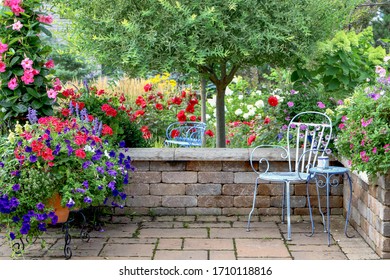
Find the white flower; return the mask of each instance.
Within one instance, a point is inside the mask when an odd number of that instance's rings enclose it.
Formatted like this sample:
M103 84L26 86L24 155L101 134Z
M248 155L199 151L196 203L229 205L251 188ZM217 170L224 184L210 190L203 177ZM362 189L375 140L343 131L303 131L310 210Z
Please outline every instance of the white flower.
M240 109L238 109L234 112L235 114L235 115L239 116L240 115L244 112Z
M243 95L241 93L238 97L239 100L242 100L243 99Z
M213 114L213 115L216 119L216 109L214 109Z
M254 110L254 106L250 104L248 105L247 106L248 111Z
M233 94L233 92L228 86L225 91L225 95L228 96L234 95Z
M210 119L210 115L208 114L206 114L206 120L209 120Z
M244 119L248 119L250 115L248 114L250 113L244 113L243 116Z
M84 151L89 152L94 152L95 151L91 146L87 145L84 147Z
M211 98L213 99L209 99L207 100L209 104L213 107L216 107L216 96L215 95Z
M262 95L262 91L260 90L256 90L256 94L258 95Z
M390 61L390 56L385 56L384 58L384 62L386 62Z
M256 112L253 108L253 110L249 110L248 114L251 116L253 116L257 113Z
M109 154L107 150L106 151L105 149L104 154L107 158L110 158Z
M257 108L261 108L265 106L264 103L264 101L263 100L259 100L257 101L256 101L255 105Z
M227 103L232 103L233 101L233 99L231 98L227 98L226 102L227 100Z

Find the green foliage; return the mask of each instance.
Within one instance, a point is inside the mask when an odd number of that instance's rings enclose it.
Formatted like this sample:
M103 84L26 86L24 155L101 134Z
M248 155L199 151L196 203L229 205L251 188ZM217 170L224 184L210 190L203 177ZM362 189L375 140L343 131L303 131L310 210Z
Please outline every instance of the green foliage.
M1 5L0 10L0 43L6 45L6 49L1 55L1 60L5 65L5 70L1 72L0 79L1 84L0 91L0 117L2 121L3 130L8 128L3 126L11 127L14 123L15 119L21 119L26 113L29 106L38 111L40 115L49 115L53 114L52 107L53 100L48 97L47 90L52 87L50 77L54 72L50 66L46 65L47 58L51 51L51 47L43 44L41 38L44 36L51 36L50 31L46 28L47 24L39 21L38 17L45 14L39 10L41 7L41 1L37 0L26 0L20 3L21 7L25 11L20 13L13 12L10 7ZM28 58L32 63L31 67L23 67L21 62ZM32 75L32 79L29 81L24 80L25 75ZM23 27L14 29L13 25L20 23ZM10 82L15 84L10 86Z
M90 53L100 62L122 68L128 74L133 76L155 70L172 72L174 70L187 73L200 73L217 86L217 147L225 147L225 127L224 102L225 88L229 84L240 67L262 65L266 63L284 65L294 62L297 58L307 55L313 48L315 41L322 40L343 26L346 17L361 0L329 0L325 1L309 0L302 1L290 0L283 1L233 0L211 0L203 1L183 0L179 1L167 0L151 1L125 0L53 0L67 17L73 20L73 37L80 49Z
M339 31L331 40L320 43L318 47L318 56L310 64L299 67L292 74L291 79L294 84L294 88L302 92L309 88L314 91L321 92L328 100L330 96L336 99L344 98L352 93L356 86L375 76L374 67L382 62L386 52L382 47L373 47L373 39L372 28L370 27L358 34L353 31L348 32L344 31Z
M338 107L338 113L340 121L337 134L338 135L336 144L339 154L347 159L351 165L352 170L368 172L366 173L370 176L376 177L377 173L382 174L386 174L390 169L390 75L382 71L377 83L373 85L365 85L357 88L352 98L346 100L344 105Z
M376 18L376 20L372 21L373 32L376 45L380 45L387 49L387 52L390 52L390 2L388 5L380 7L379 12L379 17Z

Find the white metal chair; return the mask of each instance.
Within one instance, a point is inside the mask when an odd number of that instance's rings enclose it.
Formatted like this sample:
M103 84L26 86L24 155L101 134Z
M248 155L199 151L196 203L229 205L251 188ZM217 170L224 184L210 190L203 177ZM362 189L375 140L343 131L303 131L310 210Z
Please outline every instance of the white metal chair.
M283 183L282 220L283 224L285 221L285 207L287 214L287 240L291 240L290 198L290 183L305 183L309 176L309 168L317 166L317 159L319 155L323 156L328 152L328 145L331 139L332 131L332 124L331 120L327 115L317 112L308 111L300 113L293 117L290 122L287 129L286 147L275 145L259 145L252 150L250 157L250 163L252 168L258 175L255 181L252 209L249 214L247 227L247 231L250 231L250 227L251 217L256 205L256 199L258 186L260 180L270 182L278 182ZM282 172L274 171L270 171L270 164L269 160L263 157L261 148L271 148L280 149L278 156L283 160L288 160L288 170ZM260 171L262 164L265 165L265 171Z

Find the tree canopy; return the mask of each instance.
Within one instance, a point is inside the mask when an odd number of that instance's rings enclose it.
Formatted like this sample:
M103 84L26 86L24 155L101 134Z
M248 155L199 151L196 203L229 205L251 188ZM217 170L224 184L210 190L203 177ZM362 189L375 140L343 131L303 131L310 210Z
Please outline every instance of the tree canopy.
M307 57L315 47L316 42L327 38L343 27L352 11L361 0L222 0L142 0L53 0L60 8L64 15L73 21L71 37L80 50L88 52L102 63L118 67L131 76L137 76L153 70L164 71L179 71L187 73L200 73L216 85L217 91L217 147L225 147L225 132L224 99L226 86L230 83L239 68L267 63L280 66L293 64L298 58Z

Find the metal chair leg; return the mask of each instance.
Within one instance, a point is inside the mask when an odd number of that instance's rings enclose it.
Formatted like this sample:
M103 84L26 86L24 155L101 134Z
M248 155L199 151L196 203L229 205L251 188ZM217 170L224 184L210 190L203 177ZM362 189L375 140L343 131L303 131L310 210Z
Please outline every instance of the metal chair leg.
M286 205L286 184L283 184L283 192L282 196L283 194L282 201L282 224L286 223L285 222L285 218L286 212L285 213Z
M255 184L254 191L253 199L252 208L249 214L248 218L247 229L246 231L249 232L250 230L250 225L252 213L254 212L256 200L258 184L259 178L256 178Z
M285 182L286 192L286 199L287 209L286 210L287 214L287 240L290 241L291 239L291 227L290 210L290 182L288 181Z

